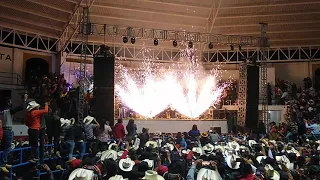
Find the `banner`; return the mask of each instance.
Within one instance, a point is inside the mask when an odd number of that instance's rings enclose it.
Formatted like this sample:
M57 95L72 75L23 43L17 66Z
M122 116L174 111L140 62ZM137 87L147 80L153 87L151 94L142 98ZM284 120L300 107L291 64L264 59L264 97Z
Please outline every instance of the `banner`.
M12 72L13 58L13 50L12 48L2 47L0 45L0 72L10 72L10 73Z

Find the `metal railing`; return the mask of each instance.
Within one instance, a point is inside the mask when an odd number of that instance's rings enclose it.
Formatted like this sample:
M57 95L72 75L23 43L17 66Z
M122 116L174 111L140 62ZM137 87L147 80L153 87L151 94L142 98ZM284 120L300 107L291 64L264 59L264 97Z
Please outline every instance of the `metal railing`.
M23 80L23 79L20 75L16 73L4 72L0 72L0 84L7 84L20 85L24 85Z

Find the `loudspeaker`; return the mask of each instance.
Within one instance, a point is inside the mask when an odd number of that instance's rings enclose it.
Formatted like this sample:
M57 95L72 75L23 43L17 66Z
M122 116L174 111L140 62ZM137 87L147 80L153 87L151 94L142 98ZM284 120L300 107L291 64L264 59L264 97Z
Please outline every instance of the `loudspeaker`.
M246 117L245 126L250 129L252 130L257 128L259 116L258 106L259 104L259 66L255 66L249 65L247 67L247 90L246 109Z
M114 88L114 67L115 63L114 56L110 54L107 47L101 45L100 50L94 58L94 78L93 76L94 84L93 94L92 111L93 115L95 116L100 123L106 123L101 120L105 120L109 121L111 126L115 125L114 124L114 102L115 104L114 95L115 95Z

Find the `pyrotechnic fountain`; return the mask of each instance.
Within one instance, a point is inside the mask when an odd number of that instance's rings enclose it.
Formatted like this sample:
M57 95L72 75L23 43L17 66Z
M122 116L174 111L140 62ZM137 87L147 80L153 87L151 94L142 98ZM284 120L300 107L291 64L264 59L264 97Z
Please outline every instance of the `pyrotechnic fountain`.
M227 85L227 83L219 84L219 73L214 69L210 71L204 70L198 63L195 49L188 47L180 52L180 62L172 64L169 68L162 65L153 63L152 57L148 56L149 49L145 48L141 51L144 58L142 71L131 71L119 63L116 69L116 81L115 90L122 103L137 113L147 118L151 118L168 108L174 108L180 113L191 118L197 118L211 106L213 106L219 102L224 89Z

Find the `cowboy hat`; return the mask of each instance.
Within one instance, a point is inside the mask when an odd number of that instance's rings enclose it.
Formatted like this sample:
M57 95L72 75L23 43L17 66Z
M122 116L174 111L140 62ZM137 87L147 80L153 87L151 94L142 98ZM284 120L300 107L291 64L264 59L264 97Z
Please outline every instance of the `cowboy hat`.
M203 154L202 149L199 147L193 147L192 150L193 152L201 155Z
M67 125L67 126L71 124L71 121L67 119L62 118L60 119L61 127L62 127L66 125Z
M85 125L89 125L95 118L90 116L88 116L84 118L83 122Z
M123 176L119 175L115 175L117 176L110 177L109 180L127 180L129 179L127 178L124 179Z
M102 161L107 160L105 159L110 159L117 160L117 152L113 150L109 150L102 152L100 159Z
M22 146L29 145L29 141L25 141L20 145Z
M134 161L133 161L129 158L125 158L127 159L121 159L119 162L119 168L123 171L128 172L132 171L133 166L135 165Z
M192 151L189 149L185 150L182 150L182 153L184 154L188 154Z
M250 140L248 141L249 147L253 148L254 143L255 144L259 144L254 140Z
M201 135L201 137L205 137L204 138L208 137L208 133L206 132L202 132Z
M257 156L256 159L259 164L261 163L262 159L266 159L268 157L266 156Z
M236 162L236 159L241 157L234 155L229 155L231 156L227 156L226 158L227 166L228 164L229 168L234 169L239 169L240 167L240 162Z
M164 147L170 148L168 149L171 151L175 150L174 149L174 145L173 145L169 143L167 143Z
M201 168L198 173L197 178L197 180L209 179L212 180L217 180L221 179L219 173L216 171L204 168Z
M149 159L146 159L142 161L145 162L148 164L148 168L151 169L153 169L154 165L154 161Z
M38 108L41 106L39 104L34 101L30 101L32 102L29 102L26 109L28 110L26 111L30 111L34 109L34 108Z
M164 178L162 176L158 175L159 174L155 171L153 171L149 170L145 172L145 177L141 178L143 179L148 180L164 180Z
M300 156L300 153L296 150L294 149L296 148L291 147L291 149L288 149L287 148L286 153L290 154L291 153L296 154L296 156Z
M11 143L11 149L15 149L16 145L13 143Z
M123 155L124 151L120 151L118 152L117 153L117 157L120 159L121 156Z
M274 169L270 164L267 164L264 168L265 170L269 175L272 180L280 180L280 174L276 171Z
M73 170L68 179L69 180L92 180L94 176L94 172L93 171L81 168L77 168L79 169L75 169L74 172Z
M112 150L112 148L117 146L117 144L115 143L111 143L110 145L109 143L108 150Z
M135 138L134 145L133 143L133 148L134 150L138 150L140 145L140 138Z
M153 141L148 141L145 146L148 147L152 146L151 147L153 148L157 148L158 146L157 142Z
M229 147L236 151L238 151L240 148L240 146L237 142L233 141L231 142L229 142L228 145Z
M206 144L203 148L203 151L207 153L212 153L214 149L214 146L213 145L209 143L210 144Z
M291 169L293 168L289 159L284 155L280 156L276 156L276 160L279 164L279 168L282 169L281 164L285 165L289 170L293 170Z

